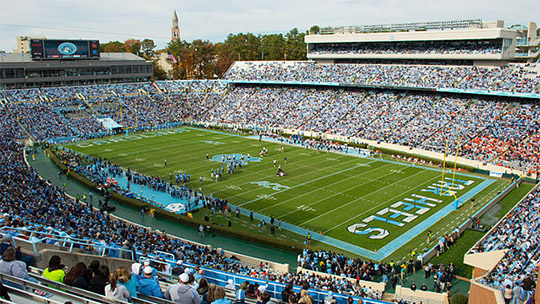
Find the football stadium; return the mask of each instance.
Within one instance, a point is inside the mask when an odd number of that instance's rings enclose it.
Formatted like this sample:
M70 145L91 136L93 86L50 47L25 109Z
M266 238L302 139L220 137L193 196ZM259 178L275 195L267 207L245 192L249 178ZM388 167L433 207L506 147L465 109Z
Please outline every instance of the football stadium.
M306 60L266 60L234 61L221 79L155 80L151 77L152 63L136 55L100 52L99 40L29 40L30 54L4 54L0 69L1 197L0 232L2 236L0 270L2 303L219 303L349 303L534 303L540 291L540 191L537 186L540 170L540 42L534 22L524 31L505 27L503 21L467 20L321 28L305 36ZM177 14L173 20L173 39L179 39Z

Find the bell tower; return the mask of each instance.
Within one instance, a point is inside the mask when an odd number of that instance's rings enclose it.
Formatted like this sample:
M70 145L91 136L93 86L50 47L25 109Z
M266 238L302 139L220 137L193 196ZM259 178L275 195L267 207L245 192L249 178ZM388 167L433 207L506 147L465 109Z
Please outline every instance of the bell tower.
M171 38L172 41L179 40L180 40L180 35L179 22L178 17L176 11L174 11L172 22L172 27L171 31L172 35Z

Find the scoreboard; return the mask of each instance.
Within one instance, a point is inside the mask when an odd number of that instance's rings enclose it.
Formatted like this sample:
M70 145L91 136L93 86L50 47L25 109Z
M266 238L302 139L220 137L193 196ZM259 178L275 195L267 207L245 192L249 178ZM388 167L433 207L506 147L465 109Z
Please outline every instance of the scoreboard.
M100 55L100 45L98 40L60 40L38 39L30 39L30 54L32 59L99 59Z

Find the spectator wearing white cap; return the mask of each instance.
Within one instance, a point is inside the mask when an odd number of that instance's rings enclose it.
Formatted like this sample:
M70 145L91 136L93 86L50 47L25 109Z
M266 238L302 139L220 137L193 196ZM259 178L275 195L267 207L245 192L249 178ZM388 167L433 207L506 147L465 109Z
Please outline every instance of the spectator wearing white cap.
M147 265L144 269L144 276L138 281L137 291L142 294L156 297L163 298L163 294L160 287L157 277L153 276L153 268Z
M329 291L327 295L324 299L324 304L333 304L337 303L337 301L332 291Z
M138 281L144 277L143 273L142 269L143 271L144 266L140 263L133 263L131 266L132 273L131 271L131 273L136 279Z
M201 304L201 298L197 291L189 285L190 277L187 273L184 273L179 276L179 283L175 284L171 286L165 291L164 296L165 298L170 300L176 303L187 304Z
M172 269L172 274L175 275L179 275L184 272L184 267L182 266L183 262L182 260L178 260L175 265Z
M228 279L227 283L225 287L225 288L230 289L235 289L234 280L232 279Z
M152 275L153 277L157 277L157 272L159 271L155 268L151 266L151 264L150 260L146 259L148 260L144 260L143 265L145 267L150 267L152 270Z
M257 291L256 292L258 296L262 295L266 290L268 287L268 283L265 284L267 285L261 285L257 287Z

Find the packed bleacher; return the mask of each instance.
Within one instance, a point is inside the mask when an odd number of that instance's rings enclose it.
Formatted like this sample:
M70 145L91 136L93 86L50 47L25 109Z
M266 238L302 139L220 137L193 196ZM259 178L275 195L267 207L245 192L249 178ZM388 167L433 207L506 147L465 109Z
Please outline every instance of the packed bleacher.
M224 77L224 79L241 81L262 82L274 81L283 82L332 83L363 85L378 85L383 86L437 88L448 88L527 93L537 93L540 85L540 71L536 64L520 65L510 65L499 67L442 66L390 65L362 64L318 64L311 62L239 62L234 65Z
M509 285L511 290L515 288L520 291L517 295L522 299L526 299L530 297L532 289L530 283L523 284L526 282L535 281L538 275L538 263L540 259L540 191L536 189L517 205L472 249L470 253L479 253L505 249L508 250L504 257L492 271L481 279L481 283L497 288L504 292Z
M455 153L457 149L460 156L484 162L489 162L534 173L538 170L538 146L535 140L540 120L538 105L533 103L522 103L487 97L469 98L455 95L451 96L416 93L381 92L364 90L321 89L290 87L233 87L221 101L205 113L197 115L197 120L218 123L234 123L250 126L259 126L268 125L276 128L293 129L326 133L422 148L430 151ZM275 109L269 112L264 109Z
M435 54L440 55L446 54L459 55L463 54L474 55L480 54L485 55L502 54L502 44L480 43L458 44L452 43L441 43L435 44L404 42L396 42L394 43L357 43L321 44L315 45L313 49L309 50L308 54L318 55L321 54L352 54L389 55L393 54L422 55L431 55Z
M39 89L34 88L34 89L9 90L3 90L2 95L9 101L14 102L31 101L35 101L40 100L40 95L42 94Z

